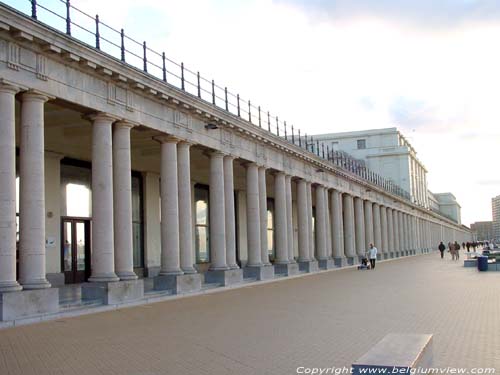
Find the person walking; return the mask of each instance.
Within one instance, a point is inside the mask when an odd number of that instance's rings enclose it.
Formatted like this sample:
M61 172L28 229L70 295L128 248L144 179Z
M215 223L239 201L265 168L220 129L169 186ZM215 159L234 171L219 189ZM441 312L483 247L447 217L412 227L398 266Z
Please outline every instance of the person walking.
M459 260L459 255L460 245L456 240L454 244L455 256L455 260Z
M450 254L452 258L453 261L455 258L454 254L455 254L454 246L451 241L450 243L449 241L448 246L448 251Z
M438 247L439 250L441 255L441 259L445 258L444 257L444 252L446 248L446 247L442 241L441 241Z
M371 243L370 244L370 248L368 252L371 267L372 271L375 267L375 263L376 263L378 249Z
M466 243L467 252L470 252L471 243L469 242Z

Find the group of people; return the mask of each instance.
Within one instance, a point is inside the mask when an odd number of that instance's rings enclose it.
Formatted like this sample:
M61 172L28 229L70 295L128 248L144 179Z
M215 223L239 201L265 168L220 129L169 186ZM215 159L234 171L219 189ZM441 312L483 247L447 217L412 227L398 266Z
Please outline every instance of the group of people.
M457 241L453 241L455 242L449 242L447 248L448 246L448 252L451 254L452 260L459 260L460 256L459 252L460 248L467 249L467 252L470 252L471 248L474 253L476 251L476 247L480 247L480 244L474 241L475 242L466 242L468 243L463 242L461 246ZM446 245L441 241L438 247L439 250L441 254L441 258L444 258L444 252L446 249Z

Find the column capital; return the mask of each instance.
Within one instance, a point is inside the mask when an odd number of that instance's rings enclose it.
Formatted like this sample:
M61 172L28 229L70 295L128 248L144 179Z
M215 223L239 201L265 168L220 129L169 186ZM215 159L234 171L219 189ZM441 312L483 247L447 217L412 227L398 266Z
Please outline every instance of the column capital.
M9 93L10 93L14 95L21 91L22 89L16 85L12 84L11 84L3 79L0 79L0 92Z
M93 112L95 113L91 113L83 115L82 118L83 118L92 122L95 124L102 123L112 123L118 120L120 120L121 119L117 117L103 112Z
M181 139L172 135L166 135L166 134L164 135L154 136L153 139L154 140L160 143L174 143L176 144L180 142L181 140Z
M26 91L24 91L21 95L22 102L23 101L32 101L45 102L49 100L55 99L55 97L50 96L42 92L37 90L30 89Z
M114 124L115 127L120 128L127 129L131 129L139 125L138 123L127 120L121 119L122 120L117 120Z

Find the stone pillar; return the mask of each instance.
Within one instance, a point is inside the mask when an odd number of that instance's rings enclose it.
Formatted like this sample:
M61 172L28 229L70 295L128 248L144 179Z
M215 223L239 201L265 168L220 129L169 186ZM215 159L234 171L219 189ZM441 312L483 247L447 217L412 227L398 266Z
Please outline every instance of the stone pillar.
M6 84L1 83L0 88L0 199L0 293L16 291L23 289L16 280L16 171L15 130L15 95L20 89Z
M275 228L276 250L276 257L275 264L285 264L289 263L287 245L288 236L287 233L287 221L286 217L287 213L286 206L286 180L284 172L278 172L275 176Z
M344 247L345 255L349 264L353 264L356 255L355 236L355 221L354 216L353 197L348 194L343 194L343 215L344 237Z
M268 245L267 230L268 226L267 207L267 197L266 174L266 167L259 167L258 171L259 187L259 203L260 221L261 257L261 261L263 265L270 265L268 249Z
M226 256L227 266L232 269L240 269L236 262L236 235L235 214L234 191L234 156L226 155L223 160L224 180L224 196L225 200L224 204L225 210L225 214Z
M375 245L379 251L380 259L383 259L383 254L385 250L382 246L382 239L381 218L381 214L380 207L377 203L373 203L373 223L374 241L373 241Z
M316 233L315 231L316 239L316 243L317 247L316 252L317 258L320 262L328 259L326 248L326 220L325 200L324 187L317 184L315 193L316 199Z
M394 252L396 257L400 256L401 249L400 240L400 232L399 225L398 212L394 209L392 212L393 221L394 239Z
M356 251L357 255L361 257L365 256L366 249L365 246L365 236L364 219L364 215L363 202L361 198L355 196L354 201L354 205L355 227L355 241Z
M209 221L210 219L210 240L211 262L210 270L216 271L219 270L227 270L226 255L225 212L224 183L224 171L223 164L224 154L218 151L213 151L210 155L210 196L209 200L210 208ZM260 246L260 233L257 237L258 243Z
M383 206L380 206L380 213L381 235L381 246L384 259L387 259L389 255L390 251L389 252L388 234L389 228L388 230L387 213L387 207Z
M285 180L286 202L286 215L287 237L288 259L289 263L295 263L294 252L294 245L293 224L293 213L292 209L293 205L292 200L292 191L291 187L292 179L290 175L286 175Z
M309 246L309 237L308 228L309 222L308 218L307 195L307 191L306 180L300 179L297 183L297 193L298 215L298 240L299 258L299 262L306 262L310 261Z
M177 145L178 139L166 136L157 139L161 142L161 184L160 188L161 202L161 266L160 275L179 275L184 273L180 267L179 240L179 215L178 192L178 174Z
M248 261L247 266L253 267L262 265L261 258L262 260L261 253L260 221L259 198L258 168L255 163L254 163L250 163L246 165L246 180L247 228Z
M178 182L179 227L180 264L182 271L186 274L192 274L196 273L194 266L193 233L192 206L191 176L190 169L190 151L191 143L182 141L178 143L177 148Z
M28 92L22 95L20 141L20 222L19 267L19 280L24 289L41 289L51 287L46 278L45 263L45 206L44 145L44 103L49 99L45 96L34 92Z
M364 215L365 237L365 246L366 252L370 247L369 245L374 243L374 230L373 223L374 225L373 216L373 205L371 201L365 199L364 204Z
M394 226L393 213L393 209L387 207L387 219L388 227L387 225L388 231L388 243L389 255L392 259L395 255L395 235Z
M131 159L130 146L130 131L133 125L123 121L114 124L113 141L113 175L114 231L115 259L115 265L116 275L122 280L135 280L138 276L134 273L133 266L132 207Z
M404 229L403 214L402 212L398 211L399 234L399 239L400 249L401 255L405 255L405 249L406 251L405 244L405 240L406 234Z
M336 266L341 267L345 265L344 244L344 227L343 223L342 202L342 193L336 190L332 190L331 195L331 220L332 242L332 246L334 262Z
M326 233L326 243L327 255L328 259L333 259L332 242L332 236L331 213L331 209L330 194L328 188L325 187L324 192L325 196L324 201L325 199L325 211Z

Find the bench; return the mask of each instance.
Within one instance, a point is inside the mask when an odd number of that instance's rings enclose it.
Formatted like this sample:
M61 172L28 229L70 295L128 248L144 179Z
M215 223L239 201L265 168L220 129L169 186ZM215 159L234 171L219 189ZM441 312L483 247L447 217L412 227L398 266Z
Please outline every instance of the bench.
M424 369L429 368L432 364L433 359L432 348L432 334L391 334L387 335L354 363L352 365L352 374L361 374L368 373L369 369L387 369L387 373L409 374L411 369L420 368Z

